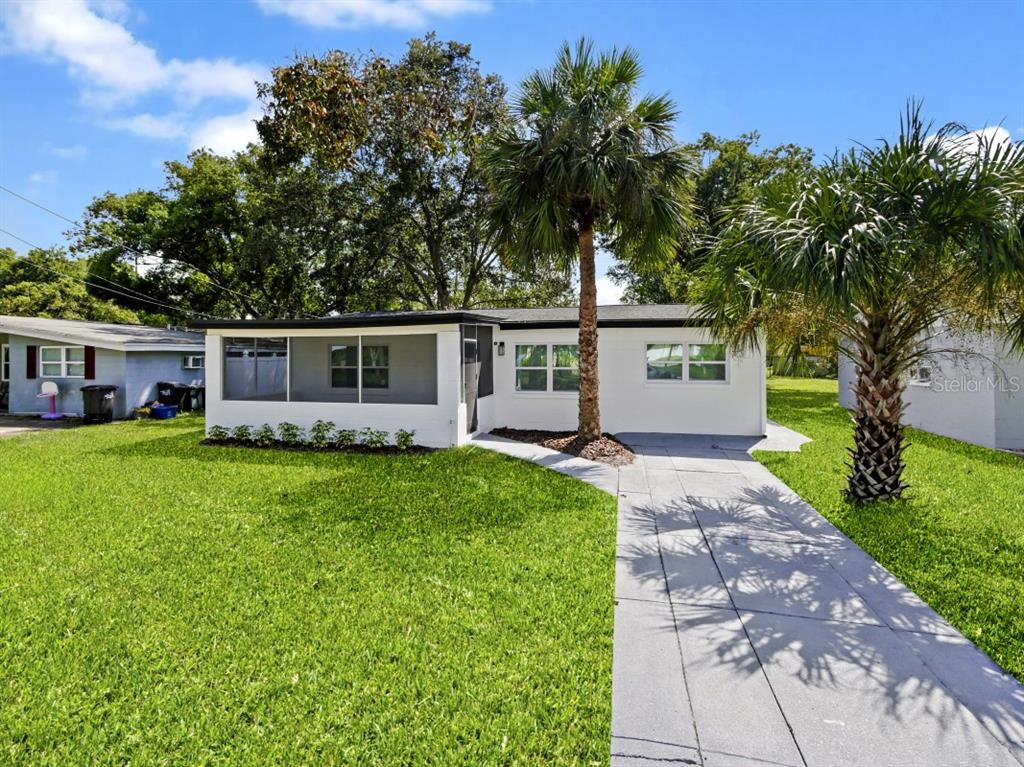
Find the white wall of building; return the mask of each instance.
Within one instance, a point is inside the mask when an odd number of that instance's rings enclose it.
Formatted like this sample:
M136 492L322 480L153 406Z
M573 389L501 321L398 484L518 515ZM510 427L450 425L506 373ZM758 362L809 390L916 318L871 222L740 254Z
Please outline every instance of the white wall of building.
M601 419L603 430L613 433L628 432L691 433L743 435L762 435L766 427L765 396L765 361L763 352L728 356L726 382L647 381L646 344L651 343L709 343L715 341L704 330L697 328L650 328L600 328L598 345ZM502 330L495 334L495 343L505 342L505 355L494 357L494 380L493 426L530 429L573 430L578 424L578 400L576 392L516 392L515 387L515 344L574 344L578 338L577 329L538 329L534 330Z
M971 334L967 336L944 332L929 341L931 372L930 383L909 381L904 396L906 407L905 423L915 428L990 448L1024 449L1024 362L1001 340L990 334ZM853 409L854 399L850 388L855 376L855 364L841 354L839 366L839 401L844 408Z
M223 365L221 351L222 337L280 337L283 331L227 330L208 330L206 345L207 364L206 417L208 427L215 425L231 428L241 425L259 426L266 423L276 428L282 422L294 423L308 430L318 420L333 421L338 428L360 429L366 427L385 430L392 434L399 430L416 430L415 443L431 447L447 447L464 440L459 431L460 407L464 414L464 406L460 404L460 335L456 325L425 325L395 329L402 334L433 333L437 336L438 401L436 405L387 403L377 404L366 403L224 400L222 396ZM345 328L336 332L340 336L387 336L383 328ZM322 337L331 333L322 329L286 331L291 337Z
M764 350L740 355L728 354L726 382L647 381L646 372L646 344L651 343L709 343L714 341L702 329L678 328L600 328L599 333L599 365L602 425L605 431L763 435L766 427ZM467 408L461 401L460 333L457 325L424 325L389 329L393 334L436 333L438 398L437 405L353 402L225 401L222 396L222 337L281 336L282 330L210 330L207 335L206 412L208 426L277 425L286 421L308 429L317 420L331 420L340 428L376 428L393 433L399 429L415 429L417 444L442 448L467 441ZM558 430L575 430L578 418L578 400L576 392L518 392L515 388L515 344L578 343L576 329L494 330L494 394L478 400L478 424L480 432L500 427ZM388 336L389 328L339 328L337 336ZM323 337L332 331L315 329L286 331L292 337ZM497 344L505 342L505 355L497 355Z

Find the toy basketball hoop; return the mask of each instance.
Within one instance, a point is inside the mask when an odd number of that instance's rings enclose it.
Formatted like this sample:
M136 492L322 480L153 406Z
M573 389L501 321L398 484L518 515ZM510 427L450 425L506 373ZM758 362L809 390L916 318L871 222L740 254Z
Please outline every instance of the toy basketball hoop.
M51 420L55 420L63 418L63 414L56 413L56 401L59 391L57 384L51 381L44 381L41 385L39 394L37 394L37 399L49 398L49 412L41 415L41 419Z

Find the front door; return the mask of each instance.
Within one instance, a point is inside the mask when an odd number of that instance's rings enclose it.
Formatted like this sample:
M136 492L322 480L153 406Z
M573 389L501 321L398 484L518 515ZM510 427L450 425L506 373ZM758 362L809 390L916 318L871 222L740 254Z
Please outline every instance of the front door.
M467 424L468 434L476 431L478 427L478 416L477 409L480 368L480 360L478 344L476 338L463 338L463 375L464 397L467 409Z

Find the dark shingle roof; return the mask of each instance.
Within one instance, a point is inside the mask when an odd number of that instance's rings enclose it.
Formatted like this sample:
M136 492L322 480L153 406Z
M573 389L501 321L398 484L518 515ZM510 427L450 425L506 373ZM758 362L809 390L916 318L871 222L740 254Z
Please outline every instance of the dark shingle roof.
M314 319L288 319L206 320L193 322L191 326L198 329L240 329L244 328L295 329L335 328L369 326L402 326L424 324L479 323L500 325L502 329L556 327L575 327L578 323L578 307L548 307L544 308L487 308L467 310L434 310L349 313ZM598 307L598 324L605 327L699 325L704 323L694 319L691 306L683 304L654 304L650 305L611 305Z

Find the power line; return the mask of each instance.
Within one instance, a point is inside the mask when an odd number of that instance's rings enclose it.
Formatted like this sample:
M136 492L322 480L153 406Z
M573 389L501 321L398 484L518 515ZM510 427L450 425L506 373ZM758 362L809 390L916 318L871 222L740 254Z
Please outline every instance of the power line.
M104 281L123 289L119 290L94 283L86 279L50 268L34 262L25 257L17 259L43 271L49 272L62 278L76 280L94 288L116 294L129 299L146 302L153 305L194 316L204 317L210 319L222 319L216 316L172 305L149 298L140 293L134 296L124 291L130 291L131 289L109 280ZM39 246L1 227L0 232L9 236L34 249L45 250Z
M214 286L252 302L258 304L261 300L253 296L236 290L219 283L208 275L197 270L189 263L169 256L156 256L142 251L120 240L99 232L93 232L93 236L97 237L110 245L114 245L144 258L155 258L174 262L190 268ZM5 186L0 185L1 190L45 212L73 225L76 229L84 234L88 234L83 224L37 202ZM316 315L303 312L308 318L315 318Z

